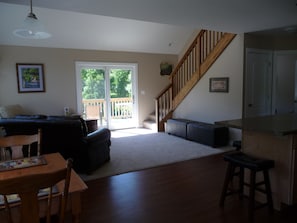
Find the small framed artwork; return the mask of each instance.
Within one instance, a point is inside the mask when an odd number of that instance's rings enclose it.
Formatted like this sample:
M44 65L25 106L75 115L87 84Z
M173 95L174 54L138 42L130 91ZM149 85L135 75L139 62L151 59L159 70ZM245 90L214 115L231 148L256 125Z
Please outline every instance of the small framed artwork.
M228 92L229 90L229 78L227 77L224 77L220 78L210 78L209 89L210 92Z
M20 93L41 92L45 92L44 79L44 68L43 64L29 64L17 63L16 66L17 71L18 91Z

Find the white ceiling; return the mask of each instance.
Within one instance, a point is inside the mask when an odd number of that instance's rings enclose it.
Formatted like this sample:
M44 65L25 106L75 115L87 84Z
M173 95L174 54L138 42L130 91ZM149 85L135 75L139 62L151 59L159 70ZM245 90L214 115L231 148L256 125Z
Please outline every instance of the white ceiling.
M22 22L29 12L29 0L0 0L0 45L15 45L66 48L85 49L140 52L178 54L195 31L203 29L237 33L242 33L293 26L297 25L297 0L83 0L33 0L33 11L41 22L45 24L47 30L52 34L51 38L43 40L27 40L18 38L12 35L13 30L19 28Z

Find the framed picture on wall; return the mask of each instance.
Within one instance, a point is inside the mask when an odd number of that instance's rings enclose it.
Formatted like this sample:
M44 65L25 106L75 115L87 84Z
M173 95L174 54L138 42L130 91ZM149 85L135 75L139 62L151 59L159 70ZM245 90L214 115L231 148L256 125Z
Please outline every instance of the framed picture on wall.
M228 92L229 90L229 78L227 77L224 77L220 78L210 78L209 89L210 92Z
M31 64L17 63L16 66L17 73L18 91L20 93L41 92L45 92L44 79L44 68L43 64Z

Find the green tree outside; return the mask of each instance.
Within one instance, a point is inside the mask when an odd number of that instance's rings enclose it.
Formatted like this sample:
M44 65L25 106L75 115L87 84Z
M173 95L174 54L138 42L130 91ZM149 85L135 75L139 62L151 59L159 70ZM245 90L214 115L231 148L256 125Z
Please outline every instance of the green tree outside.
M81 73L82 81L82 98L85 99L100 99L105 98L105 71L101 69L82 69Z
M131 97L132 93L131 80L131 71L129 70L116 69L112 69L110 75L110 82L111 90L110 95L111 93L111 98L116 98Z
M82 95L83 99L100 99L105 98L105 71L102 69L82 69L81 73L82 81ZM131 97L132 95L131 74L131 70L116 69L112 69L110 73L110 92L111 98Z

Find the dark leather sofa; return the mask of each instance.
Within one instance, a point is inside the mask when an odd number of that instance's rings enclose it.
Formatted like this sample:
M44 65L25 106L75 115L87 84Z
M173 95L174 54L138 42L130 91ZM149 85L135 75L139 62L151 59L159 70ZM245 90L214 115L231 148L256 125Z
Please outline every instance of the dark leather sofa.
M41 138L41 154L45 154L59 152L66 159L71 157L74 161L74 168L77 172L89 174L98 168L107 161L110 161L110 147L111 143L110 138L110 130L106 128L102 128L90 133L88 131L87 126L84 120L78 117L50 116L37 115L25 116L21 115L14 118L0 119L0 126L4 127L6 135L25 134L31 134L36 133L37 129L40 128L42 133Z

